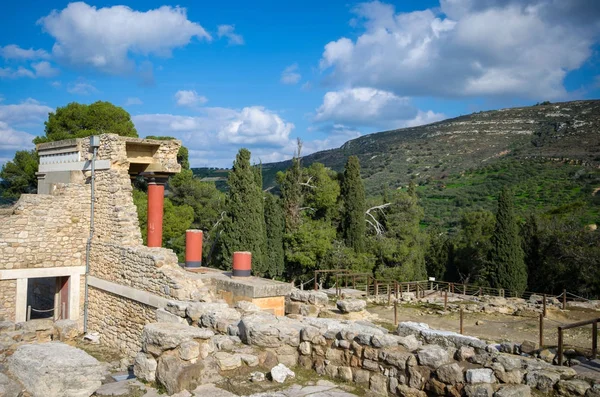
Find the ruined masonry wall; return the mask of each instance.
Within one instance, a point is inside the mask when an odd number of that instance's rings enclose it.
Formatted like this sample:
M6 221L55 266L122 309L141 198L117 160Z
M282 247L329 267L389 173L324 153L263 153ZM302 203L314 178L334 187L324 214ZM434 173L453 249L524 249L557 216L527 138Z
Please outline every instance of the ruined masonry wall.
M89 188L84 185L74 185L65 185L57 190L55 196L45 195L22 195L20 199L16 204L11 215L0 217L0 269L46 268L50 267L81 266L85 265L85 247L89 226Z
M0 280L0 321L6 320L13 319L15 315L16 291L16 280Z
M149 306L91 287L89 289L89 310L91 314L88 325L90 329L100 333L101 337L101 343L106 346L117 349L122 352L130 356L134 356L141 348L141 336L144 325L151 323L156 321L155 309Z

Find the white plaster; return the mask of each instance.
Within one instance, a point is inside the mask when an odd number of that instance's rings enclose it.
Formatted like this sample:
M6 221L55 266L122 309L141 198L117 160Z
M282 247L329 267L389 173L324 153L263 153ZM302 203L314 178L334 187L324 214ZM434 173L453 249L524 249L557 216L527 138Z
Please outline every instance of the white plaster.
M11 269L9 270L0 270L0 280L30 278L54 277L71 276L79 276L85 273L85 266L73 266L71 267L62 267L40 268Z
M22 322L26 321L26 314L28 281L27 278L18 278L16 281L16 297L15 318L15 322Z
M77 162L60 163L40 164L38 172L42 173L60 171L80 171L91 170L91 161L79 161ZM95 165L95 170L101 170L110 169L110 160L96 160Z
M137 302L142 303L155 308L164 308L169 300L165 298L147 292L130 287L118 284L102 279L90 276L88 278L88 285Z

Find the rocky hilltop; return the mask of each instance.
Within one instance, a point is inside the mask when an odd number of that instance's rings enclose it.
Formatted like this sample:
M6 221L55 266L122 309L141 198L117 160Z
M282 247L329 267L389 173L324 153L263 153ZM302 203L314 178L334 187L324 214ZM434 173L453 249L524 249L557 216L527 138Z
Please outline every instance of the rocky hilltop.
M347 142L339 148L315 153L304 157L303 164L308 165L314 162L320 162L337 171L341 171L348 156L357 155L360 159L367 190L372 193L380 189L383 184L394 187L406 184L411 179L423 180L430 179L441 180L449 175L479 168L507 158L522 160L543 160L564 161L597 168L600 164L600 100L585 100L479 112L427 125L381 132L363 136ZM290 161L264 164L263 168L266 187L273 185L276 172L288 168Z

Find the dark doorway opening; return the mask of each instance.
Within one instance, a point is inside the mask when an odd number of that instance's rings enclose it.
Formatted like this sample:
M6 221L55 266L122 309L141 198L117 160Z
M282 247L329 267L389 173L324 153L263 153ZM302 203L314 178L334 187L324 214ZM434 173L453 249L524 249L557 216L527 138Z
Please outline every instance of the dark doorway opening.
M46 278L28 278L27 301L27 319L37 319L54 318L55 314L55 308L58 278L54 277L50 277Z

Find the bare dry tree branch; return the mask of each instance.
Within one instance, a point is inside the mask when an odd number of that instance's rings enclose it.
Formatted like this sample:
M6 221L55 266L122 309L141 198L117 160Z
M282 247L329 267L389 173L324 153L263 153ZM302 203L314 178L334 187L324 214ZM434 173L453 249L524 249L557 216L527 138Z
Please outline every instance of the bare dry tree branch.
M371 214L371 211L375 210L379 210L385 217L385 214L383 210L384 209L391 205L391 203L386 203L381 205L372 207L368 209L365 213L365 215L368 215L372 220L371 222L369 219L365 219L374 229L376 233L376 235L382 235L385 233L385 229L383 225L377 220L373 214Z

